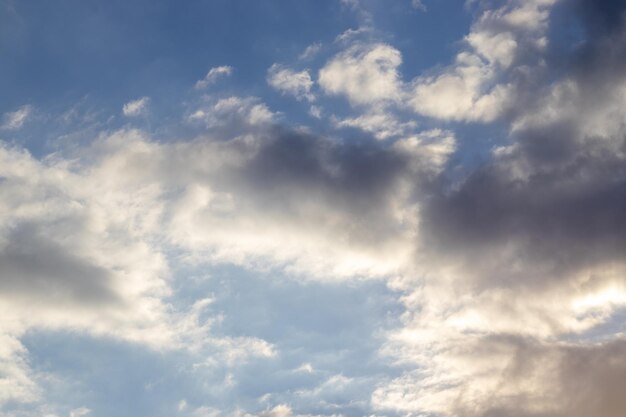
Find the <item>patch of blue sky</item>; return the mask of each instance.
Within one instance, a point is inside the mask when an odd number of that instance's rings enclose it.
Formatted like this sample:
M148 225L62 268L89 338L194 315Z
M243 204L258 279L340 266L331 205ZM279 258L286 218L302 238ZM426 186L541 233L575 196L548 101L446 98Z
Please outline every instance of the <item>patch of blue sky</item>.
M299 64L310 69L314 80L324 61L338 49L333 43L336 37L348 29L357 29L364 24L355 13L333 0L320 1L236 2L222 0L207 2L186 2L183 8L177 2L161 1L111 2L103 3L65 0L60 2L5 2L2 17L3 36L2 50L3 62L0 66L0 89L3 93L0 111L5 113L25 104L33 105L41 118L45 118L45 129L33 129L26 144L35 150L42 145L35 138L50 135L50 120L73 110L76 106L98 108L98 121L109 120L109 129L129 122L119 115L123 103L143 97L150 97L150 127L155 130L176 124L182 105L194 96L193 86L210 68L225 65L233 67L233 76L208 89L207 93L261 97L273 111L283 112L292 124L317 123L308 115L309 109L303 102L295 106L293 97L283 97L268 86L265 79L267 70L273 63L298 64L298 59L309 45L321 44L321 53ZM470 18L461 7L449 7L448 2L429 1L427 13L412 8L409 2L395 0L389 8L389 2L373 1L365 2L362 7L372 13L378 37L399 49L403 55L402 74L407 81L435 64L446 64L455 51L454 44L468 29ZM339 112L346 106L345 100L320 98L330 113ZM431 33L436 27L437 37ZM137 125L143 120L132 120Z
M184 415L202 407L234 412L235 407L260 412L270 404L289 402L293 408L328 414L339 411L348 417L370 414L369 395L382 380L400 375L404 368L391 365L379 356L385 333L399 326L402 309L395 294L380 281L340 283L299 282L278 272L254 274L231 265L196 271L180 271L184 276L178 283L172 305L186 306L205 296L213 300L199 320L220 318L211 329L211 335L220 338L253 337L268 341L276 352L272 357L246 358L223 364L209 349L196 352L174 350L159 351L139 345L69 332L31 331L23 339L32 369L39 377L48 402L55 405L55 412L63 416L87 403L93 417L147 415L164 417L178 412ZM21 407L4 409L17 412Z

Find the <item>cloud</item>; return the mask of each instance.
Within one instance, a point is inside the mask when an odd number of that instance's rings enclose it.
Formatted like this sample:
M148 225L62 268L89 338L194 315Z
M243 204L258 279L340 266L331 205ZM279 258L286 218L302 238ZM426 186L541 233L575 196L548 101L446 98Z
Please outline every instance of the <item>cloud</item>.
M2 124L0 128L6 130L17 130L21 128L31 115L33 110L32 106L28 105L25 105L12 112L5 113L3 116L3 120Z
M42 163L23 151L1 148L0 158L3 162L2 175L4 179L0 188L3 199L1 209L4 214L0 223L0 256L3 260L0 294L4 306L10 310L10 315L20 318L15 322L56 326L67 320L77 326L92 325L93 314L99 311L99 324L94 324L93 332L108 331L121 334L126 330L132 332L133 320L150 319L140 313L133 318L133 307L147 308L144 312L161 318L158 304L152 304L151 298L165 294L168 290L163 281L167 271L160 254L153 251L139 240L141 224L137 222L133 232L125 222L138 213L130 208L120 210L116 205L125 199L122 188L108 194L106 201L98 196L98 192L103 192L111 181L102 181L98 187L92 184L97 174L90 178L69 172L63 161ZM126 311L128 327L116 325L116 311ZM107 237L107 230L119 228L119 234ZM117 216L106 216L106 210L116 210ZM40 314L25 314L36 308ZM150 219L141 220L145 228ZM79 315L73 315L77 311L84 311ZM151 265L142 264L149 260Z
M396 273L410 259L415 231L416 190L434 181L454 147L454 139L447 131L410 138L383 145L375 141L341 142L274 124L275 116L259 99L232 97L204 102L188 118L203 123L203 133L194 140L159 142L140 130L106 131L88 145L38 159L24 150L5 146L0 149L0 199L0 303L5 321L0 328L0 334L17 341L32 329L59 331L67 329L97 337L113 339L165 351L178 349L206 354L226 367L244 363L251 357L271 358L277 354L272 343L253 336L214 335L219 319L209 315L211 300L199 300L184 308L169 304L176 264L198 267L223 264L239 265L250 270L274 270L317 281L380 278ZM27 363L15 367L27 354L18 342L4 357L15 365L2 367L11 387L4 401L41 401L38 383ZM180 260L171 253L184 253Z
M266 132L243 136L227 142L192 143L172 148L160 148L157 152L173 153L162 160L188 161L177 171L184 175L198 169L198 182L187 184L179 202L174 207L171 227L172 239L189 250L198 251L217 260L247 264L252 260L256 263L264 259L271 265L287 265L293 271L315 276L383 275L396 269L400 258L409 254L406 246L413 232L410 227L411 212L402 210L405 199L412 198L412 177L426 182L441 169L441 159L431 157L433 152L440 152L444 160L454 147L452 139L447 136L406 140L386 149L373 144L339 144L303 133L271 128ZM212 167L208 172L204 167L208 160L194 156L210 155ZM376 227L360 227L363 222ZM446 144L439 148L434 145L439 142Z
M309 60L316 56L321 50L322 48L322 44L318 42L310 45L305 48L305 49L299 57L300 60Z
M314 101L315 97L311 92L313 82L308 71L296 72L288 68L286 68L277 64L273 64L268 70L267 79L268 84L277 90L284 94L288 94L293 96L300 100Z
M313 117L317 119L321 119L322 113L322 109L320 106L312 105L309 110L309 114Z
M539 86L531 84L511 102L508 143L494 147L489 159L460 177L451 173L422 208L414 276L402 276L391 284L405 293L405 328L389 333L388 345L381 352L403 365L413 364L414 369L377 388L372 397L374 408L405 413L419 413L467 417L509 416L514 417L606 415L618 415L625 408L613 389L603 384L618 384L624 367L618 358L623 347L621 317L626 306L625 260L626 204L623 195L626 161L623 107L625 78L618 68L625 68L619 52L625 47L623 27L603 31L589 30L585 39L570 50L571 58L557 80L533 77ZM484 12L481 22L507 17L517 25L526 21L525 12L514 3L504 9ZM497 66L516 65L497 52L490 60ZM578 16L579 21L594 28L587 15ZM539 75L546 61L537 61Z
M0 150L0 365L0 403L38 401L43 393L23 340L31 330L66 330L119 341L160 352L184 351L186 365L175 364L176 374L191 374L204 387L184 396L177 392L171 409L192 415L288 417L336 414L435 415L442 417L570 417L622 415L625 370L622 316L626 310L626 121L625 32L621 9L612 3L578 1L563 6L566 13L574 13L584 36L568 47L558 63L548 45L551 0L503 2L496 9L482 8L453 64L404 83L399 73L401 52L384 42L358 43L352 35L342 38L340 51L319 71L319 85L326 94L345 97L351 105L351 115L329 119L338 128L356 128L364 132L356 138L327 136L280 124L285 119L256 97L201 97L187 113L185 128L197 134L191 139L157 139L142 130L106 130L89 143L39 158L6 144ZM467 164L447 121L495 122L504 135L480 161ZM272 65L267 81L278 89L307 101L314 82L308 73ZM432 119L413 121L407 110ZM489 131L468 129L459 136Z
M341 52L329 61L319 72L319 84L326 93L332 95L343 95L354 105L369 105L387 101L391 102L399 99L401 95L401 86L397 69L402 61L400 52L388 44L380 43L373 44L356 44Z
M128 117L135 117L146 114L148 110L148 104L150 100L148 97L144 97L129 102L123 105L123 114Z
M279 114L273 112L263 103L258 98L252 97L242 97L232 96L214 101L210 101L196 109L188 116L188 121L193 122L203 122L206 127L213 129L221 127L229 130L232 128L241 129L239 128L247 129L271 125L279 119ZM230 131L223 134L232 134Z
M335 119L334 121L337 127L347 127L358 128L364 131L372 134L378 139L382 140L398 136L405 136L416 130L417 124L415 121L401 122L392 114L383 110L376 110L354 118L341 119Z
M93 304L115 303L117 296L112 288L107 288L108 272L80 258L67 253L34 224L23 223L13 229L5 236L6 242L0 255L0 273L3 277L0 287L0 292L14 300L36 296L48 303L57 304L77 302Z
M37 160L25 151L4 146L0 148L1 174L0 193L2 200L0 207L0 309L4 319L0 326L0 337L7 341L5 350L0 352L1 384L12 388L3 391L2 403L14 401L37 402L42 392L25 358L27 353L18 341L28 331L34 329L55 331L69 329L98 337L111 338L144 346L148 349L210 351L223 362L242 361L250 354L273 355L272 346L263 341L247 337L210 337L213 321L206 319L203 302L187 308L175 308L164 300L171 295L169 280L171 273L166 246L157 245L154 239L161 234L161 223L165 208L161 186L166 186L150 167L158 167L156 148L142 139L139 131L119 131L94 142L93 147L80 149L81 156L76 159L52 158Z
M408 412L420 408L432 413L465 417L484 417L495 415L510 417L552 416L563 417L568 416L581 417L589 415L619 416L626 405L619 394L622 379L626 370L626 364L623 359L624 340L588 345L569 344L551 345L531 340L504 336L493 336L475 339L468 337L461 343L437 359L437 370L433 372L419 373L396 380L388 389L380 389L374 395L373 401L382 409L393 409Z
M237 417L322 417L321 415L301 414L295 414L289 406L285 404L280 404L270 409L257 414L242 414ZM329 415L326 417L341 417L341 415L334 414L333 415Z
M85 407L80 407L80 408L72 410L70 413L70 417L82 417L90 414L91 412L91 410Z
M518 90L532 75L529 68L541 71L541 53L545 50L549 11L554 2L538 0L523 3L512 1L495 10L486 9L477 20L465 40L467 46L457 54L454 64L437 74L417 77L413 82L411 97L408 102L416 112L425 116L447 120L491 122L511 110L516 105L512 102L518 98Z
M512 287L521 282L525 285L548 285L556 279L583 279L579 274L589 268L604 268L605 261L618 262L626 243L621 236L625 226L623 212L624 202L619 191L622 187L626 145L623 138L624 120L620 110L624 105L623 90L626 80L620 75L597 78L605 69L614 67L612 55L597 56L596 78L588 78L573 67L573 73L545 90L527 110L519 112L519 117L512 123L514 144L496 149L491 162L472 173L455 191L432 200L433 205L424 212L433 242L439 241L453 252L457 246L469 257L487 256L487 252L509 251L510 256L517 258L520 265L516 272L505 272L508 257L503 253L497 258L504 262L499 268L494 262L486 263L494 268L493 275L485 270L480 273L484 280L498 280ZM614 47L626 45L613 42ZM604 275L599 270L597 280ZM518 274L529 275L524 280Z
M229 66L219 66L210 69L207 73L204 78L196 82L194 86L195 89L200 90L207 88L210 85L214 84L218 79L229 76L233 73L233 67Z
M27 403L35 400L40 396L40 391L34 379L33 373L29 366L28 357L26 350L17 337L1 332L0 337L2 344L0 351L0 369L3 375L0 379L0 404L4 404L14 401Z
M411 0L411 6L415 9L422 11L426 11L427 9L423 1L424 0Z

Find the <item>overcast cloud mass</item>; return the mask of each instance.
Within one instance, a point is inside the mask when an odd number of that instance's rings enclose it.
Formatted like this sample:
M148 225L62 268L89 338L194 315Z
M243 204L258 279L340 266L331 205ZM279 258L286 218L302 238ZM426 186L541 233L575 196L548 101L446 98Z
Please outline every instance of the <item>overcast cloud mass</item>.
M624 417L626 409L626 3L619 0L325 0L248 2L241 0L178 2L168 0L27 2L0 0L0 397L0 417L141 417Z

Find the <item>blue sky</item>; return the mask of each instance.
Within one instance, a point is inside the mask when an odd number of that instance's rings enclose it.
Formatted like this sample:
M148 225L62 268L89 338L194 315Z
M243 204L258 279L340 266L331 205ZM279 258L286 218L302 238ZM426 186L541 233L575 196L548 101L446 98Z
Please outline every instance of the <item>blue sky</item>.
M626 271L626 5L614 0L393 0L35 1L0 0L0 417L323 417L620 417L624 416Z

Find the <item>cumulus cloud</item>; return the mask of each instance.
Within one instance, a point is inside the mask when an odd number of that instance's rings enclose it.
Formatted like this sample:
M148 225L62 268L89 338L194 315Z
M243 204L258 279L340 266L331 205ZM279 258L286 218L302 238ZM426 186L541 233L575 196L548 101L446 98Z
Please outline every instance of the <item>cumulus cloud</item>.
M287 265L296 272L321 276L383 275L395 271L401 258L410 254L408 246L413 232L411 207L403 208L413 197L413 189L421 181L427 183L439 172L446 157L454 148L454 140L444 133L423 138L411 138L386 148L371 144L336 143L299 132L283 130L269 126L267 131L259 130L236 137L229 141L180 143L176 146L162 146L152 143L136 143L154 157L149 166L134 158L145 158L140 153L121 154L115 158L130 158L129 166L142 165L145 175L155 175L155 181L180 181L180 200L171 206L169 233L173 242L213 259L246 264L255 258L269 260L269 265ZM370 224L369 228L360 227L363 222ZM168 166L158 167L161 160Z
M136 117L141 115L145 115L148 110L149 97L143 97L136 100L131 101L123 105L123 114L128 117Z
M511 109L514 99L517 99L517 90L529 76L528 68L541 69L541 52L545 49L549 12L554 1L537 0L528 2L510 1L500 8L483 12L466 38L467 47L457 54L455 63L442 72L434 75L420 76L413 81L412 94L409 103L417 113L440 119L489 122L494 120Z
M511 119L509 143L494 148L489 160L462 178L451 177L421 209L420 248L416 253L416 274L420 279L404 277L391 284L406 292L405 328L391 333L383 353L403 364L413 363L417 368L379 387L371 399L378 409L462 417L618 415L625 408L609 386L620 378L624 365L617 358L623 346L617 315L626 307L625 258L626 205L623 197L625 158L622 60L615 51L624 49L624 27L608 26L598 31L593 13L605 13L607 4L583 2L588 14L575 16L588 29L587 38L570 52L575 56L594 56L593 61L573 59L561 79L531 90L530 105L515 104ZM504 9L484 12L481 21L506 17L521 26L530 10L513 3ZM509 64L506 53L490 59L501 67ZM598 342L590 335L603 325L608 330Z
M1 129L10 130L17 130L21 128L27 120L32 113L33 108L29 105L25 105L12 112L4 113L2 123L0 126Z
M388 101L397 101L401 95L401 87L398 70L402 60L400 52L388 44L380 43L373 44L356 44L341 52L329 61L319 72L319 84L327 94L344 96L354 105L368 105Z
M599 271L591 272L595 268L617 271L625 243L622 238L624 228L623 203L619 190L623 185L622 173L624 169L623 109L623 96L620 92L625 82L623 76L610 76L602 80L580 76L566 76L564 81L556 83L537 98L536 105L520 115L513 125L514 144L495 149L492 161L471 174L457 190L432 200L432 207L425 211L432 239L448 246L450 253L460 246L468 258L502 252L484 267L495 269L490 273L486 270L479 272L482 279L499 281L505 286L548 286L556 280L585 279L584 274L591 274L599 281L604 274ZM603 63L593 72L597 75L618 65L609 54L597 57ZM519 266L513 270L506 263L509 256L515 257ZM610 259L613 267L606 269L605 263Z
M204 89L218 81L221 78L226 77L231 75L233 71L233 67L229 66L217 66L219 67L214 67L209 70L203 79L197 81L193 88L200 90Z
M298 72L295 71L277 64L273 64L268 70L267 79L268 84L277 90L284 94L288 94L293 96L300 100L314 101L315 97L311 92L312 85L314 84L308 71L306 70Z

